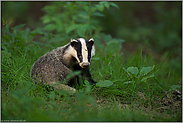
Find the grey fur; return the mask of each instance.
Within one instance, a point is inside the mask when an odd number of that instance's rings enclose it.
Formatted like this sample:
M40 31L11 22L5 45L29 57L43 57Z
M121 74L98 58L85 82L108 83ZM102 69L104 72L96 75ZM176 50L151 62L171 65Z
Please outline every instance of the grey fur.
M66 65L67 64L70 64L65 62L67 62L67 59L63 59L63 53L66 48L69 47L70 43L64 46L60 47L52 51L47 53L38 59L34 64L32 68L31 75L31 76L35 82L36 83L42 82L44 84L48 84L59 81L59 82L63 82L64 81L66 77L71 71L68 67L63 64L64 61ZM61 61L62 59L62 63ZM67 84L66 82L65 84Z

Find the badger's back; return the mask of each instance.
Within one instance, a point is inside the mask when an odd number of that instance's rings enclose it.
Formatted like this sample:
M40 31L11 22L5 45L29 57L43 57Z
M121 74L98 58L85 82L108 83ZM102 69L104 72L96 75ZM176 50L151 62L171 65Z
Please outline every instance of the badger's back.
M68 44L66 45L58 48L52 51L47 53L38 59L34 64L31 71L31 77L34 79L35 83L43 82L43 84L58 81L63 81L66 77L71 71L67 66L65 66L64 62L63 64L60 58L64 57L63 56L63 53L65 49L70 45ZM67 61L66 59L65 61Z

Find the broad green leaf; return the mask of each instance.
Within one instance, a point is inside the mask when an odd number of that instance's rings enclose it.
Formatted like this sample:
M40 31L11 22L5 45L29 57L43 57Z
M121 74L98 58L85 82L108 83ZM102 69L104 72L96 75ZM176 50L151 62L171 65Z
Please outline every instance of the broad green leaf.
M171 86L172 90L176 90L177 88L181 88L181 85L173 85Z
M116 7L118 9L120 8L114 3L110 2L110 5Z
M93 7L91 7L92 12L95 12L97 9L95 6Z
M138 68L136 67L130 67L126 70L129 70L127 71L133 74L133 75L137 75L139 72Z
M105 1L104 5L108 10L110 6L110 3Z
M104 6L100 4L98 6L98 4L94 7L98 8L96 9L102 12L104 10Z
M44 30L52 31L56 29L57 28L59 28L54 24L47 24L44 28Z
M70 26L66 29L66 33L69 33L77 28L78 26L79 25L75 24Z
M180 98L182 95L176 95Z
M79 36L81 37L85 37L85 35L86 29L84 25L79 25L77 29L76 29Z
M99 82L96 84L97 86L102 87L107 87L112 85L113 83L113 82L109 80L104 80L106 81Z
M99 3L99 4L105 6L108 10L110 6L110 3L106 1L102 1L100 2Z
M42 19L44 24L46 24L50 22L51 21L51 17L47 15L44 16L40 19Z
M88 11L89 8L88 5L86 5L82 7L85 9L83 10Z
M147 67L143 67L140 71L140 74L141 76L146 75L154 69L155 65Z

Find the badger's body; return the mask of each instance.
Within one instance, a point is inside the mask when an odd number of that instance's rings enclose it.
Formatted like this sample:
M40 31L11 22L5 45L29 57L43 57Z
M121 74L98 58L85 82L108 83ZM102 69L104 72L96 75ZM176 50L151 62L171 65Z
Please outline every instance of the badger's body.
M64 46L58 48L52 51L47 53L38 59L34 64L32 68L31 75L31 76L35 82L36 83L42 82L44 84L49 84L47 85L53 84L59 81L62 85L67 75L73 71L81 70L81 75L86 77L91 84L95 84L96 82L92 79L89 70L90 62L91 58L95 55L94 39L86 40L82 38L78 38L80 39L71 39L71 42ZM70 86L70 87L74 87L74 85L79 84L79 80L77 75L77 77L71 79L65 83L63 84Z

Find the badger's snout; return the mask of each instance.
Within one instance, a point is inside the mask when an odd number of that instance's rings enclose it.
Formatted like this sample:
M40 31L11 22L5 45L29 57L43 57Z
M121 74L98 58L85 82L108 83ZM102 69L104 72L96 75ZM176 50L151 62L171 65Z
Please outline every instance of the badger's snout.
M82 68L86 68L90 66L90 63L88 62L84 62L80 63L80 65Z

